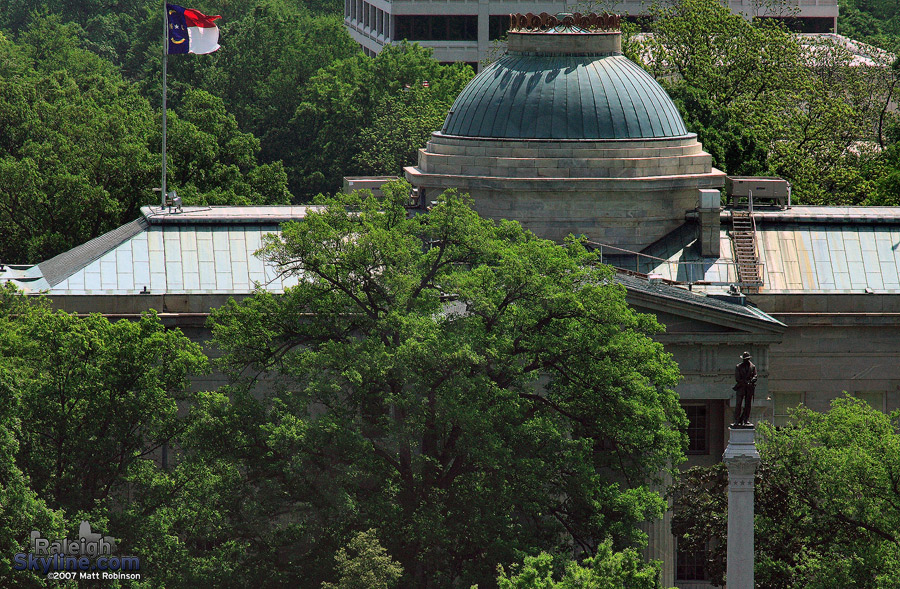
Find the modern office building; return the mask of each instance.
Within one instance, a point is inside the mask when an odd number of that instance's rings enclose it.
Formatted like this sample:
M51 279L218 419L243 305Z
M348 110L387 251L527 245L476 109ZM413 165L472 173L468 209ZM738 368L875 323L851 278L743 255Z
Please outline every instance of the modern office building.
M370 56L379 53L385 46L405 39L433 49L435 59L442 62L467 62L477 68L480 62L498 57L494 42L506 36L510 13L546 13L601 11L637 17L647 14L652 2L637 0L614 2L499 0L345 0L344 23L352 36ZM786 0L783 4L751 0L726 0L731 11L751 17L784 18L794 31L809 33L837 32L838 0Z

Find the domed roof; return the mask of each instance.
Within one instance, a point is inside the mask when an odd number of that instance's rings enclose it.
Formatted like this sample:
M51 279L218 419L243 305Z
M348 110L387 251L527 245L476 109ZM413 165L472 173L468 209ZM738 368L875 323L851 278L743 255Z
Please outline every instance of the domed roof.
M478 75L465 87L454 103L442 129L442 134L472 137L521 139L646 139L684 136L688 133L680 114L669 96L649 74L621 54L593 55L569 55L510 52Z

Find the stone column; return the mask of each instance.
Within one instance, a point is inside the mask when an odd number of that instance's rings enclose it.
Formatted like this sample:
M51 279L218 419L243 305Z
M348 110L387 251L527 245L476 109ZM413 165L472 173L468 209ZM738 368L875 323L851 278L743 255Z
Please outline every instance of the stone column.
M755 428L729 428L729 443L722 458L728 469L728 511L726 584L728 589L754 589L754 476L760 458L755 446Z
M477 18L477 60L476 74L483 70L482 61L486 59L490 48L489 31L490 4L489 0L479 0Z

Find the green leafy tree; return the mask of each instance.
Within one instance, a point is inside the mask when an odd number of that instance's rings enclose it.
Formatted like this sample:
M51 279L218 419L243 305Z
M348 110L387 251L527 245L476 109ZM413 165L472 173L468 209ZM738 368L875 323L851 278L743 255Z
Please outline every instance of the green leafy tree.
M840 8L839 31L842 35L877 45L886 49L893 50L900 39L900 7L890 0L841 0L839 4Z
M0 188L0 258L7 262L39 261L111 229L137 214L137 208L149 198L155 162L146 139L153 131L153 114L145 100L119 76L111 64L80 48L72 28L50 18L25 34L21 46L0 37L0 100L0 175L4 180ZM54 39L52 51L46 46Z
M202 87L211 93L221 97L240 124L242 130L261 138L264 154L277 154L284 148L277 144L269 145L268 137L286 137L286 128L301 99L301 89L320 68L331 65L334 61L352 57L360 52L360 47L345 30L342 19L337 16L312 15L289 2L260 2L246 15L230 23L223 31L223 41L226 45L202 73Z
M859 66L853 54L831 39L797 38L772 19L748 21L713 0L679 0L665 7L654 9L653 37L643 42L636 54L651 61L648 67L677 102L686 123L713 156L714 165L734 175L780 175L792 182L796 202L811 204L887 204L891 196L879 190L878 179L886 172L879 152L885 143L885 132L894 116L888 108L895 94L897 75L885 55L874 55L875 66Z
M167 470L160 463L162 446L180 447L188 423L182 412L191 399L188 376L204 372L207 361L198 347L177 330L166 330L156 316L151 313L136 321L123 320L113 323L97 315L81 317L56 311L5 286L0 289L0 471L4 475L0 484L0 543L13 554L26 547L30 530L39 530L47 537L70 537L82 519L116 537L124 553L141 556L142 570L153 572L153 580L168 580L170 585L191 586L213 583L229 573L239 541L199 548L190 543L189 530L217 517L202 506L207 492L220 476L190 464L183 465L171 454ZM44 580L30 572L12 572L9 558L0 567L0 584L15 586L40 586Z
M790 426L778 429L764 423L759 426L760 467L756 482L756 580L761 586L777 588L840 587L881 588L895 585L900 563L900 486L900 410L886 415L860 400L847 397L834 400L828 413L818 413L801 406L792 414ZM689 470L676 485L676 508L672 530L688 549L711 546L709 570L715 582L724 583L726 545L715 540L727 537L727 472L722 464L709 469L699 468Z
M74 511L91 509L95 503L115 496L150 457L179 433L178 402L189 400L187 376L204 370L205 359L198 345L187 340L178 330L167 330L152 313L135 322L125 320L112 323L97 314L82 318L68 313L41 310L18 327L21 345L12 360L18 371L21 432L19 464L29 475L32 487L54 506Z
M359 143L360 152L354 156L353 168L365 174L399 173L403 167L417 161L418 150L423 147L431 133L441 127L447 115L448 107L446 101L435 101L430 87L417 84L393 96L385 97L376 108L372 123L360 132Z
M112 64L83 48L76 25L62 24L56 16L36 21L15 43L0 35L0 176L4 181L0 187L0 259L7 263L41 261L113 229L138 216L140 206L158 202L150 188L159 185L161 128L159 116L131 83L125 81ZM171 185L184 195L186 203L234 204L283 204L291 200L286 188L287 176L280 162L258 165L259 142L253 136L239 131L234 117L225 111L221 100L201 91L189 91L178 114L173 113L170 126Z
M290 543L292 560L284 566L284 579L329 580L332 554L357 530L379 526L386 549L405 569L403 586L438 587L476 582L493 585L496 564L516 561L522 553L577 547L591 555L608 535L617 550L645 541L636 523L661 515L666 504L650 485L682 458L685 418L672 387L679 377L675 363L649 336L661 328L652 317L631 312L607 267L575 240L563 247L537 238L510 221L496 225L477 216L463 199L448 192L430 212L410 218L402 206L409 188L400 184L382 201L342 195L267 243L263 256L301 282L282 296L260 293L216 311L211 319L215 343L224 351L223 366L236 380L231 397L216 400L216 429L207 433L205 460L226 460L240 467L247 481L234 492L255 498L243 518L264 522L252 550L271 551Z
M290 195L286 188L287 176L281 162L259 165L256 160L261 145L255 136L240 131L235 117L226 111L222 100L202 90L189 90L178 112L170 118L168 152L171 159L169 182L178 189L186 204L241 205L261 205L290 204Z
M365 172L379 174L400 174L403 166L415 163L415 151L410 146L422 147L431 133L438 128L456 97L473 75L470 67L460 64L445 66L432 59L430 50L405 43L386 47L374 58L359 55L338 61L317 73L301 90L301 100L285 137L271 137L285 146L285 152L272 155L284 160L291 176L291 192L301 198L308 199L322 192L333 193L340 189L342 177L356 175ZM378 136L387 126L398 122L401 129L416 135L401 139L396 133ZM399 122L391 119L397 111L411 113L414 106L427 115L419 122L410 113ZM363 154L373 155L376 161L368 162ZM412 96L405 95L416 88ZM383 137L386 145L379 144Z
M0 548L7 557L0 561L0 584L21 587L45 586L41 579L26 573L12 571L12 556L20 552L27 552L31 530L41 530L54 537L61 535L64 520L62 512L50 508L44 499L31 488L29 477L23 472L18 463L21 434L21 408L19 394L19 375L16 365L9 361L9 354L22 343L12 323L33 313L31 307L10 284L2 284L0 288Z
M379 542L375 530L363 531L353 537L346 548L341 548L335 556L336 565L340 578L337 584L323 583L323 589L390 589L396 585L403 572L402 567L392 559Z
M596 555L585 559L583 562L567 561L562 575L557 582L554 578L554 564L552 556L545 552L535 557L526 557L522 566L513 565L509 576L501 566L498 581L498 589L661 589L659 563L646 564L636 549L628 548L620 552L615 552L612 547L612 542L608 540L600 544Z

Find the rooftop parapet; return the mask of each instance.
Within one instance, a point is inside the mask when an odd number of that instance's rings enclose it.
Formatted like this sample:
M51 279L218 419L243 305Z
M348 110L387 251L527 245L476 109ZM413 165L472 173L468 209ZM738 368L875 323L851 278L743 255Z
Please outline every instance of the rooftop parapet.
M532 13L522 14L511 14L508 38L508 49L510 53L548 55L600 55L621 54L620 16L605 13L601 14L560 13L554 16L545 12L538 15Z

